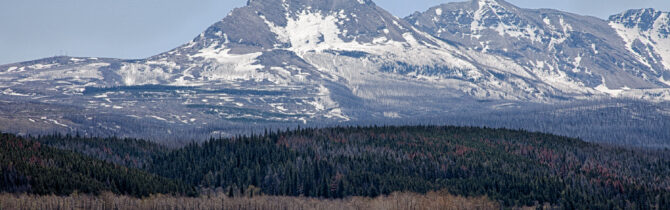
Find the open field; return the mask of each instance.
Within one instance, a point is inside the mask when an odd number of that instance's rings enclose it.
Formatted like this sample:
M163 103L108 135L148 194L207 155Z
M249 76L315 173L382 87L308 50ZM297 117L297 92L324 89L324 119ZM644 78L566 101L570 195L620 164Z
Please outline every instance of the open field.
M111 193L104 193L99 196L83 195L74 194L70 196L40 196L21 194L0 194L0 209L24 209L28 210L57 209L126 209L130 210L135 209L247 209L260 210L295 209L300 210L317 209L321 210L338 209L373 209L404 210L453 209L500 209L499 205L485 197L469 198L434 192L423 195L414 193L394 193L388 196L382 196L374 198L354 197L342 199L324 199L300 197L268 196L240 197L229 197L220 193L192 198L188 197L178 197L162 195L156 195L145 198L137 198L115 195Z

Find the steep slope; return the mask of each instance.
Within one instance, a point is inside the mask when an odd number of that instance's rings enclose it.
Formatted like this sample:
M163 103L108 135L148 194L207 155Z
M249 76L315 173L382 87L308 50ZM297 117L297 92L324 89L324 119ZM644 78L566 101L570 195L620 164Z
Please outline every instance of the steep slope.
M630 10L621 14L610 16L610 26L615 29L618 34L625 42L626 49L638 59L643 64L650 67L654 70L652 79L656 79L670 86L670 55L670 13L666 12L657 11L653 9L640 9L638 10Z
M248 6L234 11L225 19L206 30L202 35L187 45L172 52L176 54L186 54L205 59L217 59L217 63L237 63L237 61L226 60L226 56L243 54L251 58L256 57L261 71L284 70L291 71L296 64L292 62L278 61L276 53L280 52L300 62L299 68L313 71L315 76L306 79L323 78L344 85L354 96L370 101L395 101L387 104L402 103L397 97L412 97L421 100L417 95L425 95L426 89L433 94L447 96L461 95L465 94L483 98L508 99L537 99L536 95L526 96L530 91L518 91L514 89L518 84L498 79L478 62L479 55L453 46L415 29L405 22L391 15L371 2L362 2L350 0L336 1L290 1L267 0L263 1L250 1ZM258 68L235 69L234 75L249 71L258 73ZM524 81L516 81L522 85L535 90L539 89ZM294 78L285 78L285 80L269 80L276 82L292 83ZM408 87L400 88L387 84L404 84ZM450 91L435 91L436 87L445 87ZM250 29L255 31L254 36L249 36ZM242 21L252 24L238 24ZM164 54L163 59L170 56Z
M442 39L457 43L467 48L510 58L530 72L533 77L550 86L565 90L591 90L617 97L654 98L658 100L668 100L668 85L660 76L669 69L659 63L651 63L638 59L639 55L631 54L631 43L625 44L608 22L600 19L553 10L543 9L537 10L519 8L502 0L472 0L467 2L450 3L431 8L427 12L413 14L405 19L416 27ZM657 48L663 49L667 44L660 42L655 42ZM631 20L636 23L640 20Z

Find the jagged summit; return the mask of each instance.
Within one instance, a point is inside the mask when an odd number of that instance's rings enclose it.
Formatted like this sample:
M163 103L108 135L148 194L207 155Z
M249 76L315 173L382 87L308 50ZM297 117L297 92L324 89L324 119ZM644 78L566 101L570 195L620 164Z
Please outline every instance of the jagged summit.
M387 41L408 42L407 37L422 43L435 44L433 40L414 31L411 25L397 18L368 0L327 0L323 1L303 0L250 0L245 7L236 9L221 21L213 25L191 43L188 47L198 49L215 46L217 48L225 47L231 49L231 53L243 53L258 52L271 49L299 49L310 50L316 48L338 48L334 45L341 45L365 43L374 43Z
M369 5L373 6L376 4L371 0L247 0L247 6L270 5L286 5L290 7L312 7L316 8L323 9L327 7L336 8L348 7L353 6L358 4L363 5Z
M464 1L450 2L435 6L434 8L441 8L439 7L448 8L456 8L454 7L461 8L475 9L484 8L495 8L505 10L517 10L521 8L506 1L502 0L470 0L468 1Z
M475 4L479 6L494 6L503 7L509 9L519 9L519 7L508 2L503 0L472 0L468 2Z

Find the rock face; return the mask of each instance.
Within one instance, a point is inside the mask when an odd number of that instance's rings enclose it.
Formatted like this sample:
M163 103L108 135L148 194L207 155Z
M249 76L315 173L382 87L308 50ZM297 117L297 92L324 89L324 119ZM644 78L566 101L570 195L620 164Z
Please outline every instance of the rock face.
M622 95L630 96L655 95L659 88L669 87L662 76L669 68L661 64L660 59L646 58L650 55L670 55L662 50L670 45L659 36L655 39L645 39L636 45L633 41L640 36L629 32L639 24L643 26L640 33L648 33L648 37L653 33L665 30L660 22L664 21L667 27L667 17L663 13L650 11L630 11L624 14L612 16L610 22L591 17L582 16L559 11L542 9L538 10L522 9L501 0L475 0L467 2L443 4L422 13L416 13L406 18L408 22L413 23L416 27L442 39L456 42L467 48L509 58L533 73L543 82L559 89L576 89L591 88L615 97ZM658 49L655 54L644 53L639 49ZM634 90L630 89L641 89L646 91Z
M623 39L626 49L641 63L652 70L649 75L651 79L656 79L666 85L670 85L670 72L667 70L670 69L670 17L668 12L662 12L651 9L641 9L639 10L630 10L624 13L610 17L610 26L615 29L618 35Z
M245 7L236 9L189 42L170 51L146 59L134 60L58 57L0 66L0 101L6 108L1 110L6 117L0 117L0 127L6 130L24 132L63 130L103 135L128 134L141 137L162 134L169 136L203 133L207 135L225 135L256 126L282 126L307 123L312 124L402 122L447 116L456 113L484 114L499 110L521 110L538 104L571 103L576 100L607 99L626 97L658 102L670 100L668 66L668 14L650 10L632 11L604 20L551 10L531 10L518 8L504 1L482 0L441 5L403 19L397 18L368 0L250 0Z

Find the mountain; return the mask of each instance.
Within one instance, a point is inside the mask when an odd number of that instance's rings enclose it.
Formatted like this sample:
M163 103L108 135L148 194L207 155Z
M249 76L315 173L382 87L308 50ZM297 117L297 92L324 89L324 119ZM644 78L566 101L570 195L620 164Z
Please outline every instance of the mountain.
M589 119L578 120L578 126L558 124L554 118L541 117L546 110L589 110L584 116L594 117L596 124L611 124L601 133L609 136L587 140L631 143L632 136L642 133L651 137L649 144L666 145L665 137L670 135L662 129L670 120L665 104L670 98L661 63L646 64L629 47L616 30L607 21L551 10L525 10L502 1L486 0L446 4L401 20L368 0L249 0L246 6L236 9L189 42L165 53L139 60L57 57L0 66L0 129L22 133L80 132L84 135L113 135L154 138L161 141L247 133L259 128L282 128L305 124L314 126L340 124L407 124L442 123L511 127L545 131L556 128L557 133L579 137L601 135L581 128ZM611 112L607 103L616 103L624 111ZM646 113L641 117L616 117L623 113ZM556 118L574 120L573 116L559 114ZM617 123L603 121L611 118L622 119ZM533 120L518 122L521 115ZM663 47L651 45L655 53ZM579 100L596 101L587 105ZM624 129L618 125L635 125ZM644 39L653 45L655 39ZM618 98L626 98L621 106Z
M642 9L638 10L630 10L624 13L617 15L610 16L610 26L615 29L618 35L624 40L626 49L643 64L657 70L654 72L660 82L670 86L670 72L666 70L670 69L670 36L670 13L657 11L653 9Z
M468 2L450 3L434 7L423 13L416 13L404 19L419 29L445 40L455 42L466 48L510 58L520 65L543 83L561 89L577 92L581 90L591 90L608 94L614 97L632 97L645 98L654 97L659 100L668 100L668 84L665 79L670 77L670 67L663 63L663 56L669 56L667 37L655 36L667 30L667 15L657 12L650 14L645 10L637 12L633 11L611 17L610 22L596 18L547 9L525 9L519 8L502 0L473 0ZM645 26L643 30L634 29L637 24ZM634 42L638 37L643 38L641 43ZM652 50L652 54L646 53L640 49Z
M503 97L505 93L494 88L481 87L477 82L487 85L493 75L480 71L468 53L415 29L411 25L380 8L370 1L346 0L324 1L305 1L255 0L234 11L190 42L166 53L140 60L59 57L2 66L3 97L8 99L5 105L23 110L27 107L59 104L48 112L41 112L40 108L29 109L24 123L5 121L10 130L19 130L30 125L40 127L52 125L66 128L84 121L98 121L82 130L111 133L150 130L151 122L194 125L212 131L210 123L223 120L229 122L302 123L309 121L339 122L355 120L361 116L401 117L398 112L411 104L420 108L412 111L418 113L436 109L442 98L461 98L468 95ZM69 113L66 117L49 117L50 113ZM127 126L129 119L145 127ZM220 128L229 128L235 126L228 123ZM427 102L422 105L411 101Z

